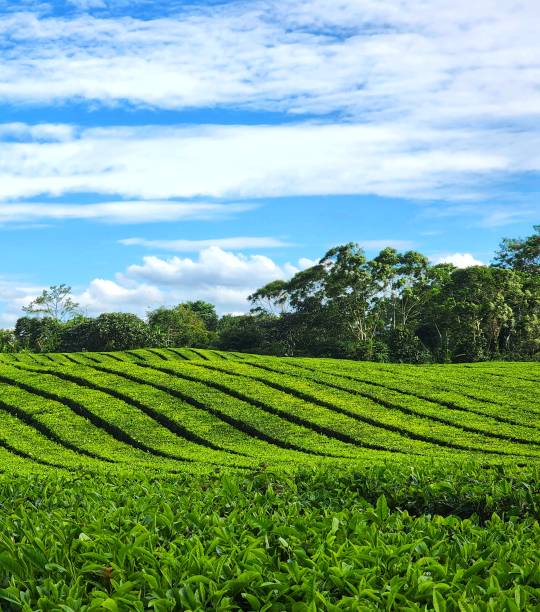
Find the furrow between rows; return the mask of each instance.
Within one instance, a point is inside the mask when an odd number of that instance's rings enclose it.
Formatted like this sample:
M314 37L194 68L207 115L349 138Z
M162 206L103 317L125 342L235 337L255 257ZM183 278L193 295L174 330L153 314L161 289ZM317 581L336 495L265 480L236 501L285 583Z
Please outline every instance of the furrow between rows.
M376 387L386 391L391 391L405 397L410 397L434 404L446 409L466 414L471 413L488 420L485 425L490 426L490 419L501 424L527 428L538 434L538 427L482 411L464 407L456 404L400 388L362 378L327 371L322 369L310 368L304 365L292 364L298 368L316 375L310 379L330 387L354 394L363 395L358 390L323 380L319 377L326 376ZM391 403L394 408L408 414L426 416L432 420L472 433L476 433L499 439L540 446L540 440L532 440L509 434L493 432L487 430L469 426L441 416L419 410L410 410L406 407ZM250 366L275 373L283 373L300 378L305 376L277 369L257 363L249 363Z
M470 446L420 433L399 425L381 421L375 418L348 409L341 406L337 406L334 402L321 399L310 393L296 389L287 384L278 383L259 376L237 372L227 371L231 375L251 379L269 387L291 395L305 401L344 415L357 421L367 423L375 427L396 433L405 437L442 447L471 452L480 452L502 456L515 455L517 453L509 453L498 449ZM406 414L418 417L413 411L406 410L372 394L359 392L358 395L385 408L398 411ZM218 366L196 363L196 367L209 369L224 372Z
M327 437L356 447L379 451L402 452L388 447L369 443L362 440L358 440L349 435L302 418L283 410L278 409L258 399L252 397L214 381L205 380L204 384L212 387L236 399L252 405L269 414L271 414L291 423L305 428ZM156 370L192 381L201 382L201 379L187 374L166 368L159 367L148 364L143 365L139 366ZM192 364L199 367L213 368L212 366L204 364Z
M239 431L251 437L262 441L274 446L287 450L295 451L303 454L344 459L351 457L310 449L275 437L248 423L222 411L213 406L192 397L187 393L144 377L120 370L95 365L94 369L121 376L133 382L150 386L174 397L198 409L208 413ZM148 364L136 364L142 368L161 372L162 368L155 368ZM194 377L183 377L178 377L198 383L204 382ZM253 402L249 401L244 403L254 406ZM236 401L241 398L235 396ZM166 370L164 373L169 374ZM206 382L202 383L207 386Z
M63 396L54 392L45 390L32 385L27 382L11 380L3 376L0 376L0 381L8 384L12 384L33 394L41 397L59 402L70 408L74 413L85 418L96 427L105 431L116 440L132 447L145 453L166 459L177 461L192 461L192 459L178 456L155 449L143 443L138 441L129 434L114 424L102 418L79 403L68 397Z
M82 377L62 372L50 370L39 370L33 369L33 371L37 371L51 375L63 380L68 381L87 388L95 390L120 400L142 412L157 423L175 435L187 441L203 447L209 448L215 451L228 453L236 455L247 456L243 453L223 448L208 441L157 411L137 400L110 387L105 387Z

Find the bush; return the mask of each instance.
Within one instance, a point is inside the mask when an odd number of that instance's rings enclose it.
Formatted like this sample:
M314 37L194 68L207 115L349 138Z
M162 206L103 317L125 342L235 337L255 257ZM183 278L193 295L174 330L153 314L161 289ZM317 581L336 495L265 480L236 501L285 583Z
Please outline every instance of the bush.
M62 330L63 326L61 322L51 317L36 318L24 316L18 319L16 323L14 334L19 349L24 349L36 352L54 352L60 349L62 341Z
M64 350L73 351L101 351L128 350L156 345L156 339L149 326L133 313L105 313L94 319L82 319L67 328L64 333L63 342Z
M433 360L430 352L416 335L412 332L408 330L398 329L390 331L388 341L389 357L391 362L416 364L429 363Z
M149 313L148 318L149 325L155 336L159 346L168 347L198 347L203 348L209 346L212 336L208 330L201 316L188 306L181 304L173 308L169 308L161 307Z
M13 353L17 351L17 340L15 334L13 330L6 330L0 329L0 353Z

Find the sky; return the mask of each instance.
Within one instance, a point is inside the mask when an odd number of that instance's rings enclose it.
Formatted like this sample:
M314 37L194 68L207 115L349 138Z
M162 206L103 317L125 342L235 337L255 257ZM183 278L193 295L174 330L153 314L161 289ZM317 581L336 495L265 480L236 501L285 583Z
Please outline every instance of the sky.
M247 311L247 295L273 279L287 278L316 261L332 246L357 241L371 258L384 246L423 251L433 262L450 261L461 267L489 263L503 236L526 236L540 219L540 4L535 0L247 0L232 1L68 0L0 0L0 327L12 327L24 305L49 285L67 283L87 315L108 311L130 311L142 315L160 305L201 298L216 304L219 313Z

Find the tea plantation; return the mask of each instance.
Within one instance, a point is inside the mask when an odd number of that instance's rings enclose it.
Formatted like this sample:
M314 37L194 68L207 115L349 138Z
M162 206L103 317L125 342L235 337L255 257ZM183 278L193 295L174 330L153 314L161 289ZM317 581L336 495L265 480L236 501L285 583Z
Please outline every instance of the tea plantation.
M412 366L315 359L279 358L189 349L149 349L115 353L19 354L0 356L0 610L458 610L540 610L540 394L540 363L508 363Z

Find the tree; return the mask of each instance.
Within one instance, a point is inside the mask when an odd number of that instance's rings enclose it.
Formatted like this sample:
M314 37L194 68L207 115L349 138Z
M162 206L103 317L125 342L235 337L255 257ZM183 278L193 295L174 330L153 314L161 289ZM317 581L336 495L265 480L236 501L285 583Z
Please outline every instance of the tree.
M217 345L219 349L253 353L274 354L283 354L276 331L277 318L266 314L251 314L247 315L224 315L219 322Z
M252 304L252 311L258 313L275 314L273 315L283 314L290 311L289 295L289 285L286 281L280 280L275 280L264 286L248 297L248 299Z
M93 330L92 325L93 319L79 314L63 324L61 335L61 351L73 352L80 351L86 351L96 343L92 338Z
M211 334L208 330L201 316L192 309L186 305L181 304L173 308L161 307L149 313L148 318L149 325L156 337L159 344L166 347L205 347L209 345L211 338Z
M62 337L62 323L57 319L50 317L35 318L31 317L22 317L17 320L14 333L19 348L36 352L53 352L58 351L61 345Z
M79 340L79 350L98 351L110 351L129 350L156 345L156 340L149 326L135 314L115 312L117 313L105 313L94 319L83 320L71 328L70 334Z
M503 239L496 254L494 261L494 266L503 268L507 268L522 272L533 274L540 274L540 225L535 225L533 234L526 238L517 238L513 239L507 238Z
M384 320L384 326L392 330L398 329L402 330L414 328L424 294L423 289L429 281L429 259L422 254L414 251L399 253L394 249L389 247L382 250L379 255L369 262L374 282L378 285L379 291L373 304L375 310Z
M71 297L72 288L62 283L61 285L52 285L48 290L43 290L40 296L36 297L28 306L23 307L23 311L30 315L42 315L59 321L63 321L75 315L79 306Z
M425 320L431 319L436 325L440 335L446 339L449 357L454 361L478 361L496 357L509 350L519 329L518 321L521 317L519 311L526 308L523 280L522 276L514 271L484 266L477 266L464 269L454 269L448 279L432 297L428 307L432 316L426 316Z
M17 340L14 331L5 329L0 329L0 353L13 353L17 351Z
M219 318L217 314L215 306L213 304L200 300L196 301L189 301L184 303L183 306L198 315L205 325L207 330L213 332L217 329Z

